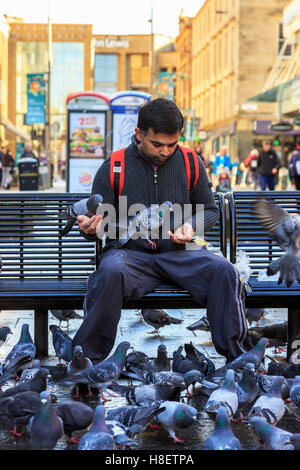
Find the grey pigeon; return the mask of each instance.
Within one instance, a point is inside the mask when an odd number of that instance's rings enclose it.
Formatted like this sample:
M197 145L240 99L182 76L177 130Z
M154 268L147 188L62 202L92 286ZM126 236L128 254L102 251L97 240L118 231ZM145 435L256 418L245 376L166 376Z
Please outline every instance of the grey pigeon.
M268 423L276 425L280 420L283 416L285 411L285 405L281 395L281 391L282 385L285 380L284 377L279 376L275 379L273 384L269 392L260 396L253 405L248 415L248 419L254 416L260 416L266 419Z
M156 416L156 419L169 434L169 435L175 442L180 443L185 442L175 434L179 431L188 428L197 421L197 410L193 407L189 405L172 401L163 401L160 406L166 409L163 412Z
M106 389L106 387L119 378L125 364L127 350L131 347L129 342L121 342L118 346L112 356L105 360L91 367L89 367L73 374L65 378L60 382L68 385L73 384L94 384L100 386L101 389ZM102 398L105 402L106 400L102 391Z
M130 353L129 353L126 358L125 368L128 369L129 369L131 365L135 366L136 367L143 367L143 365L149 362L149 358L144 352L138 351L134 351Z
M290 397L293 402L296 406L300 407L300 375L298 376L296 376L290 389Z
M33 448L40 449L49 449L54 448L57 442L63 434L63 423L62 418L58 417L52 405L50 394L46 390L40 393L40 406L37 412L30 420L28 426L28 434L30 438L30 444Z
M205 376L209 376L215 372L215 366L213 362L202 353L194 346L192 342L188 343L190 344L185 344L184 346L186 354L186 358L200 365L200 370Z
M268 393L273 385L275 380L277 376L273 375L269 375L265 374L255 373L255 378L258 388L260 394L263 393ZM281 394L283 399L289 398L290 394L290 389L294 379L292 379L288 378L287 380L286 378L286 383L283 383L281 390Z
M281 346L285 346L287 342L288 322L284 322L282 323L278 323L262 327L257 327L251 328L248 332L251 336L252 343L256 336L257 341L263 338L267 338L269 340L268 347L275 347L275 353L278 352L278 348L280 349Z
M61 361L62 359L67 362L70 362L72 358L72 339L58 327L55 325L50 325L49 328L52 334L52 341L53 345L56 355L59 359L59 365L61 365Z
M247 363L252 363L256 371L260 365L265 354L265 350L268 343L268 339L262 338L255 346L254 348L244 353L239 356L234 360L227 364L227 368L237 371L245 367Z
M88 432L82 436L78 445L78 450L115 450L116 448L115 441L108 428L105 422L105 409L103 405L98 405L95 410L93 418L92 424Z
M114 439L115 443L118 447L119 448L124 449L133 447L138 445L138 442L134 440L129 437L130 432L129 429L119 422L115 420L110 420L106 419L106 424L110 432Z
M260 440L264 445L264 450L295 450L291 443L291 439L293 436L293 434L284 430L274 426L267 422L264 417L255 416L250 419L250 425L254 430L255 434Z
M49 378L51 378L50 371L46 368L40 368L34 376L33 378L20 382L15 386L7 389L0 394L0 399L27 391L31 391L39 393L46 390Z
M155 328L151 333L158 333L160 328L172 324L179 324L183 322L181 321L183 320L172 317L165 312L164 310L160 309L142 309L141 311L144 321Z
M1 420L8 424L13 426L12 434L18 437L22 436L22 429L28 422L32 416L36 413L40 406L40 397L39 393L32 391L25 391L14 395L0 399L0 412Z
M210 331L210 327L207 316L205 315L202 317L196 322L186 327L187 329L193 332L197 330L208 331Z
M39 359L34 359L36 360L33 360L30 367L23 370L21 375L19 383L23 382L24 381L33 379L36 374L41 367L41 364Z
M286 364L271 359L271 360L268 365L268 369L267 371L268 375L272 375L283 376L286 378L294 378L298 375L300 375L300 365L299 363L291 364Z
M204 441L203 448L205 450L241 450L241 446L240 442L234 435L231 428L230 421L228 416L227 409L222 405L218 410L217 414L216 419L214 430L208 438Z
M0 327L0 346L2 346L5 342L8 335L13 333L9 327L3 326L5 327Z
M296 434L295 434L290 437L290 441L293 446L295 450L300 450L300 434L298 433Z
M172 204L170 201L166 201L159 206L157 205L145 209L130 220L128 226L124 227L119 226L119 239L114 243L114 248L121 248L126 245L129 240L136 237L137 235L141 238L145 240L145 245L149 247L150 246L152 250L156 250L156 243L150 239L157 239L159 234L159 230L167 219L172 209Z
M140 362L136 365L131 359L129 363L128 360L129 354L126 359L127 369L133 372L134 368L138 368L146 372L146 371L150 373L152 372L171 371L171 363L168 357L167 352L167 347L163 344L159 344L157 351L157 357L152 360L146 361L144 358L144 362ZM135 376L131 375L132 378L136 378Z
M291 286L295 279L300 283L300 249L299 245L300 239L300 217L295 214L290 214L278 205L266 200L260 199L255 206L256 214L270 235L275 241L281 249L285 251L281 257L271 262L267 270L267 275L275 275L279 270L280 274L277 284L281 284L285 280L287 287Z
M78 345L74 347L72 356L72 360L68 363L67 367L67 371L68 375L71 375L81 371L88 368L93 367L93 365L89 358L88 358L83 355L83 351L82 346ZM76 392L75 397L77 398L79 395L79 386L75 383L75 388ZM87 385L88 389L88 396L93 396L89 385Z
M29 325L23 323L20 336L18 343L16 343L10 352L7 356L4 362L4 371L11 368L12 363L14 364L14 368L16 373L19 367L20 366L30 362L35 356L36 352L36 348L31 337L29 330Z
M86 429L92 423L93 417L94 412L89 406L84 403L78 402L71 400L66 400L52 404L58 417L62 419L64 428L64 432L68 438L67 443L74 443L78 444L79 440L72 437L72 433L79 430Z
M242 377L240 381L236 385L237 394L238 396L239 406L246 406L254 401L258 394L258 387L256 381L254 368L253 364L246 364L245 368L244 368Z
M69 327L69 321L72 319L83 319L84 317L78 314L77 313L76 311L72 310L50 310L51 314L56 318L59 320L59 327L61 327L61 323L64 321L65 322L67 322L67 330Z
M83 215L88 216L86 217L91 217L97 214L97 210L101 205L103 201L103 197L97 194L95 195L91 195L89 198L83 199L75 203L71 206L68 206L67 209L60 214L60 219L66 219L67 222L63 230L61 231L61 235L66 235L69 233L76 222L78 216Z
M153 418L159 414L166 409L161 406L161 401L157 402L153 402L148 406L125 406L116 408L108 411L107 418L109 420L115 420L126 426L129 430L131 436L134 436L145 431L147 427Z
M236 412L238 407L238 399L234 377L234 371L230 369L226 373L224 383L217 389L213 391L208 400L205 406L205 411L209 414L216 415L218 410L221 406L225 406L230 420Z
M259 320L263 318L266 314L267 316L267 311L263 308L246 308L245 311L245 315L250 325L251 326L253 322L257 322L255 323L258 324Z

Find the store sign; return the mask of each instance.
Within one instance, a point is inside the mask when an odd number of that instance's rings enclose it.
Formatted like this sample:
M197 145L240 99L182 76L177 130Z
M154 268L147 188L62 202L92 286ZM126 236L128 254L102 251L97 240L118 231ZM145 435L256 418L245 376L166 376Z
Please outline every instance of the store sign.
M110 49L117 48L129 48L130 46L130 42L127 40L118 40L107 38L99 40L95 40L95 47L98 48L106 48Z
M270 126L270 129L275 132L285 132L293 130L294 127L293 124L288 121L280 121L282 122L275 123Z
M26 125L39 124L45 124L45 83L44 74L27 74L27 106L26 121Z
M295 118L293 122L294 125L299 126L300 126L300 118Z

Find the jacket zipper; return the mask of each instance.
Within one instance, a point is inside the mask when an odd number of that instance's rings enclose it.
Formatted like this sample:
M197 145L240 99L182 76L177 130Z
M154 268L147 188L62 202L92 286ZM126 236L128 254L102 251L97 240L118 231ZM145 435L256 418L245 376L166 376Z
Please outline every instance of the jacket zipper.
M158 176L157 169L155 169L154 172L154 177L155 193L155 203L158 204L158 193L157 188L158 180Z

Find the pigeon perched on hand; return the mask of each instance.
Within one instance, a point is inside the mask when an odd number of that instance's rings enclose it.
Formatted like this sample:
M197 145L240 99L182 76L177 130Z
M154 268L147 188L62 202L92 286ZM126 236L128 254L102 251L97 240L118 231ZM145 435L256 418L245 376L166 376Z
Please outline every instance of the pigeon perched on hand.
M71 400L65 400L53 404L53 408L58 416L62 419L64 428L64 432L68 438L67 443L73 443L78 444L79 440L72 437L73 432L87 428L92 423L93 417L94 412L89 406L84 403L78 402Z
M33 448L40 449L49 449L54 448L57 442L63 434L64 429L62 419L58 417L52 405L50 394L44 390L40 395L40 406L37 412L30 420L28 426L28 434L30 438L30 444Z
M165 201L162 205L158 206L159 205L146 208L132 219L130 221L128 227L120 228L119 239L115 242L114 247L118 249L123 247L131 238L140 237L146 241L144 242L154 250L156 249L156 243L150 239L158 239L160 228L168 218L168 216L172 210L172 203L169 201Z
M259 439L264 445L264 450L294 450L291 439L293 436L293 434L268 423L264 417L255 416L250 419L249 425L253 428L256 435Z
M90 427L88 432L82 436L79 442L78 446L78 450L115 450L116 448L115 440L111 434L110 431L105 422L105 410L104 406L98 405L95 410L92 423Z
M276 425L280 420L283 416L285 411L285 405L281 393L281 389L284 381L285 381L284 377L278 376L275 380L269 392L260 396L256 401L252 407L248 415L248 419L254 416L260 416L266 419L267 423Z
M156 329L148 333L155 333L153 334L159 333L159 329L165 326L172 324L179 324L183 322L181 321L183 320L172 317L165 312L164 310L160 309L142 309L141 311L144 321L155 328Z
M69 321L72 319L83 319L84 317L79 315L78 313L73 310L50 310L51 314L56 318L59 320L59 329L61 326L62 321L68 322L67 323L67 330L69 327Z
M9 327L3 326L5 327L0 327L0 346L2 346L5 342L8 335L13 333Z
M101 205L103 201L103 197L99 193L88 198L79 201L68 207L65 211L60 214L60 219L66 219L67 222L63 230L61 231L61 235L67 235L72 229L77 220L78 216L83 215L91 218L92 216L96 215L98 209Z
M72 339L58 327L55 325L50 325L49 328L52 334L52 339L53 345L56 355L59 359L59 364L57 365L62 365L61 361L62 359L67 362L70 362L72 358Z
M280 275L278 281L278 285L285 281L288 288L291 286L295 279L300 283L300 217L295 214L290 214L278 205L266 200L262 199L256 202L255 209L256 213L261 222L267 230L270 235L285 253L278 259L270 263L267 272L268 276L276 274L279 270Z
M234 435L232 431L226 407L220 406L217 412L214 430L208 438L204 441L203 448L205 450L241 450L241 446L240 442Z

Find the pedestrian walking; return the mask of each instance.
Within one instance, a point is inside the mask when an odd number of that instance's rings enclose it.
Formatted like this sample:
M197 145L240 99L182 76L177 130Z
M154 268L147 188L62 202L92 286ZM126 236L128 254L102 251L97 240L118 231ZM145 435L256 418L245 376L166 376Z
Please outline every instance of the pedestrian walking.
M265 140L262 145L262 149L258 156L258 160L257 171L259 175L259 181L261 188L264 192L268 187L270 191L275 189L275 179L277 174L280 167L280 160L275 150L273 149L269 140Z
M244 164L246 168L249 168L250 172L251 181L254 185L254 190L257 190L259 186L259 175L257 171L259 151L256 149L252 149L249 155L245 161Z
M10 151L6 145L3 150L2 157L2 172L1 189L10 189L10 187L12 179L12 169L14 168L15 162L15 161Z
M290 178L291 182L296 185L295 186L297 190L300 190L300 141L298 141L296 150L292 153L290 161L288 166Z

